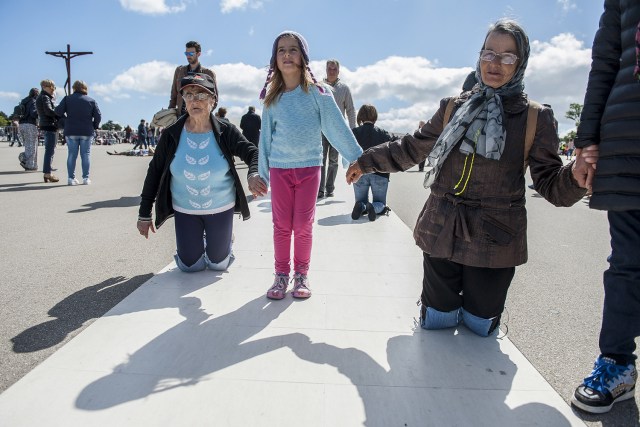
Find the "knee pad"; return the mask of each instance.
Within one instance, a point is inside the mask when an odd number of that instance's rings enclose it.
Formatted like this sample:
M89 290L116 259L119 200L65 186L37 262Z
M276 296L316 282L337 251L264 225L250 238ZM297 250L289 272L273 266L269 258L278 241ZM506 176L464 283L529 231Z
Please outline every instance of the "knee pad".
M176 252L174 257L176 264L181 271L186 272L195 272L204 270L207 266L205 259L205 253L191 266L187 266L179 257Z
M205 262L207 267L211 270L218 271L226 271L229 266L234 255L230 252L225 259L217 263L212 262L208 257L206 253L204 255Z
M496 334L500 323L500 315L489 319L476 316L461 308L462 317L462 321L466 327L476 334L480 336L487 337Z
M456 309L448 312L439 311L427 306L422 306L420 323L422 328L429 330L449 328L457 326L460 322L460 309Z

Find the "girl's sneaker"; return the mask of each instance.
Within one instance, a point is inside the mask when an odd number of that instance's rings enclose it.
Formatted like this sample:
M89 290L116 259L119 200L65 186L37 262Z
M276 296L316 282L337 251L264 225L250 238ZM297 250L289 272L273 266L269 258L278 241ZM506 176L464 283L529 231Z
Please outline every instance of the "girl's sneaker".
M295 272L293 279L294 283L292 292L292 296L295 298L305 299L311 297L311 289L310 291L307 275Z
M288 274L276 273L273 285L271 287L267 292L267 296L269 299L280 300L284 298L287 290L289 279Z

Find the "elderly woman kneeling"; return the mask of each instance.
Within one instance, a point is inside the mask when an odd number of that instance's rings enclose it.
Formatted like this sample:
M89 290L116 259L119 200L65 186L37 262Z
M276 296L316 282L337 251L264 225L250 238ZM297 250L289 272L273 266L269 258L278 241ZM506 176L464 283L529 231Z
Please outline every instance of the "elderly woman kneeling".
M247 200L234 164L234 156L238 157L248 165L248 189L255 195L263 195L267 190L258 176L258 149L246 139L234 125L219 121L212 113L217 103L216 87L211 77L205 74L196 73L182 78L180 92L186 104L187 114L179 118L177 122L165 129L156 148L155 154L149 165L142 192L137 227L141 235L148 238L149 230L155 232L151 215L152 207L155 202L155 227L159 228L169 217L174 216L177 251L175 258L177 266L184 272L201 271L208 267L213 270L226 270L232 258L231 250L233 218L234 212L240 212L245 220L250 217Z
M367 150L347 171L347 182L355 182L363 173L404 171L426 159L428 164L424 185L432 190L418 219L414 234L417 245L423 250L423 288L421 298L421 326L426 329L450 328L463 324L477 335L490 336L498 329L508 290L514 276L516 266L527 262L527 257L524 161L528 161L535 190L555 206L571 206L585 195L584 158L565 166L557 153L559 142L552 110L546 107L536 107L537 121L533 143L528 152L525 147L527 122L531 105L524 91L523 79L530 52L529 41L523 29L513 20L500 20L490 28L482 45L476 67L477 85L458 97L443 99L436 114L415 134ZM451 121L446 115L451 104Z

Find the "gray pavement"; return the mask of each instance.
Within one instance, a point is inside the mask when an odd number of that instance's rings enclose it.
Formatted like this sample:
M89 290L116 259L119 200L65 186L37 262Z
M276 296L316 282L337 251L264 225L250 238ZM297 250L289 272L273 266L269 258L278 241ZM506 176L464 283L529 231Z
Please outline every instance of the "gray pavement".
M3 236L0 296L3 302L1 307L0 390L5 390L168 264L174 249L174 238L171 220L147 242L135 230L138 196L149 158L115 157L104 154L110 147L94 146L92 156L92 186L71 187L41 183L42 173L21 173L17 164L18 148L0 142L0 189L5 213L0 230ZM596 353L602 294L600 281L608 249L606 218L582 205L569 209L554 208L531 192L528 204L529 213L530 262L518 270L508 303L507 336L563 398L567 400L577 381L586 374ZM393 174L389 205L411 229L415 220L402 209L417 214L427 194L421 186L422 175L418 173ZM579 415L590 425L638 425L637 395L635 401L618 405L611 414L598 417ZM55 164L63 175L66 149L59 146ZM350 200L347 196L342 202L346 216L350 213ZM589 234L576 232L583 226L590 230ZM131 146L115 146L120 150Z

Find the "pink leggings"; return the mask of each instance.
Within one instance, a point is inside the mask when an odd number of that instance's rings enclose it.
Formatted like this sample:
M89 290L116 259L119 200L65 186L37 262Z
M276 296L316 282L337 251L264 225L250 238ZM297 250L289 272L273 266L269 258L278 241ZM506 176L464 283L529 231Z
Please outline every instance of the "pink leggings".
M272 213L274 232L275 272L289 275L290 271L291 234L294 234L294 271L306 275L309 269L312 246L312 232L315 215L316 201L319 187L321 167L312 167L289 169L270 169Z

